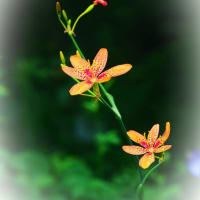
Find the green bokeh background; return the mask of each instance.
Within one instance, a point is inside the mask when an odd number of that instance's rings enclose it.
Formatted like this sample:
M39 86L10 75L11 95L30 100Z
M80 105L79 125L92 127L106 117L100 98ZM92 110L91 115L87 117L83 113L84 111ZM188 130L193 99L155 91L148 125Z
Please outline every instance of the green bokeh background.
M105 200L109 199L122 200L136 199L136 187L139 181L134 158L121 150L121 146L128 144L126 138L113 114L102 105L89 98L80 96L71 97L68 91L75 82L60 70L59 50L63 50L69 66L69 56L75 53L75 49L69 37L64 32L57 19L54 0L45 1L33 0L35 1L20 1L13 12L9 13L12 20L8 22L7 33L9 39L1 60L4 67L0 72L1 83L0 88L0 101L3 106L1 110L0 121L2 129L0 159L1 159L0 172L2 183L9 188L13 200L23 199L28 200ZM178 183L189 175L185 163L185 153L181 154L184 148L180 139L180 120L187 101L184 97L187 92L187 87L183 88L183 79L184 69L179 63L179 52L183 45L181 35L177 29L170 27L172 23L179 22L181 14L171 10L167 2L139 0L108 1L109 6L104 8L100 5L80 21L75 31L77 41L84 54L91 61L101 47L108 48L109 54L107 69L118 64L129 63L133 64L133 69L125 75L113 79L104 85L114 97L123 117L127 129L134 129L141 133L146 132L156 123L161 124L161 134L164 130L166 121L170 121L172 128L171 134L168 144L174 145L170 152L170 160L151 176L145 188L145 199L150 200L180 199L184 186ZM64 0L60 2L72 21L90 4L90 0L74 1Z

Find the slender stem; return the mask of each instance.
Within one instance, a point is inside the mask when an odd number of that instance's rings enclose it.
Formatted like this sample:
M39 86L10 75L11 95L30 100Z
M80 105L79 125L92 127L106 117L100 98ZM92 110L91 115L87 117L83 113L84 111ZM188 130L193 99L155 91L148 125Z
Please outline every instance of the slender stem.
M130 139L127 135L127 131L125 126L121 115L117 107L113 96L107 92L105 88L104 88L102 84L100 84L100 86L103 92L109 101L112 106L111 109L115 115L117 119L118 120L122 130L125 134L127 137L128 141L130 145L133 145L132 141ZM139 174L140 182L142 181L143 177L140 167L136 164L138 173ZM136 155L137 163L139 160L138 155L137 157Z
M72 32L74 32L74 30L76 26L76 25L80 19L82 17L86 14L84 12L80 15L79 15L74 24L72 28Z
M78 22L82 17L88 13L93 9L95 5L93 4L89 5L89 6L84 12L79 15L74 24L72 28L72 32L74 32L74 30Z
M67 28L67 27L61 19L59 16L58 19L61 24L65 30L66 32Z
M72 34L68 34L70 37L74 45L78 51L81 57L85 59L85 58L77 43L74 38Z
M150 174L154 171L162 164L163 164L164 161L159 162L158 164L151 168L152 169L148 171L146 175L145 175L143 180L142 183L144 185L146 181Z
M87 94L80 94L80 95L89 97L94 98L95 96Z
M121 128L126 135L128 139L129 144L132 145L133 145L132 141L130 139L127 135L127 131L123 121L122 118L118 118L118 120L120 124ZM139 175L140 183L143 179L143 175L141 170L138 164L139 160L139 158L140 157L136 156L137 164L136 163L138 173Z
M144 177L141 183L138 185L137 192L139 200L143 200L143 188L145 183L147 179L152 173L154 171L165 161L161 161L163 162L160 162L149 170Z
M114 99L112 95L108 93L102 84L99 84L104 94L107 98L110 104L110 105L104 100L105 99L101 97L100 99L104 105L110 109L114 114L119 122L120 125L122 130L125 134L127 136L128 140L131 145L133 144L129 137L127 135L127 131L123 121L120 113L115 103ZM69 34L70 38L71 38L74 45L78 51L80 53L81 57L85 59L85 58L77 43L72 34ZM140 183L143 179L143 176L140 168L137 164L137 168L140 179ZM139 160L138 157L137 155L137 160Z

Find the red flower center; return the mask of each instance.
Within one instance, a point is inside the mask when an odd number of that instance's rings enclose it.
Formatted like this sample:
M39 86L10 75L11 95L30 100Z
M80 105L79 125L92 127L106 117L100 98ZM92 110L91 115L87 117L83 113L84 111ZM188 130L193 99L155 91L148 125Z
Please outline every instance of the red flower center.
M147 142L144 142L144 141L140 143L143 147L148 148L149 148L149 144L148 146Z
M154 146L154 148L156 148L162 143L159 141L157 141Z
M86 69L85 72L88 77L92 78L92 72L88 69Z

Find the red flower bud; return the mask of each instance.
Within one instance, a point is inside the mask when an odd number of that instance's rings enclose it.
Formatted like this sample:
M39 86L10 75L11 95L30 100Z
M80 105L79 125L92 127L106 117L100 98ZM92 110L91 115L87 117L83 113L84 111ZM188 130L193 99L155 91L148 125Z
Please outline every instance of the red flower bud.
M107 6L109 4L104 0L95 0L93 3L94 5L101 4L104 6Z

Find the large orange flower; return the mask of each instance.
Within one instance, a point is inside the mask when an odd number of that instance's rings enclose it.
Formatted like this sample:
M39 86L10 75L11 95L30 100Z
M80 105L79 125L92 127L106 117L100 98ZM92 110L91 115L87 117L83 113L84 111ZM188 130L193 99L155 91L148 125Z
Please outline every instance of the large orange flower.
M122 147L125 152L131 154L136 155L140 155L145 154L140 158L139 163L140 167L144 168L145 169L149 167L155 160L154 152L155 153L160 153L166 151L171 148L171 145L166 145L162 146L168 138L170 133L170 123L168 122L167 121L165 130L163 134L163 135L158 138L159 130L159 124L154 125L149 132L148 137L147 139L144 133L144 135L143 135L133 130L128 131L127 133L130 139L135 142L141 145L142 146L134 146L136 145L128 146L124 146Z
M93 61L92 65L90 65L89 61L87 61L79 56L80 55L74 55L70 57L70 61L73 67L69 67L62 64L61 65L63 71L70 76L77 79L82 80L82 82L80 82L74 85L69 91L71 95L76 95L81 94L88 90L92 87L94 83L101 83L109 81L112 77L115 77L123 74L129 71L132 67L132 65L128 64L124 64L115 66L107 70L102 73L103 70L106 65L108 54L108 53L107 49L103 48L101 49L100 49Z

